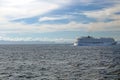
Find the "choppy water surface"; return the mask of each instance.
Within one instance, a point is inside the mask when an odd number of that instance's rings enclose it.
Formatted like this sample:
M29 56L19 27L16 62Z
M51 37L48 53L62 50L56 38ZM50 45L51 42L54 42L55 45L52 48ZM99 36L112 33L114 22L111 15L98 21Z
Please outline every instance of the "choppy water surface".
M0 80L120 80L120 46L118 45L119 46L97 47L76 47L68 45L0 45Z

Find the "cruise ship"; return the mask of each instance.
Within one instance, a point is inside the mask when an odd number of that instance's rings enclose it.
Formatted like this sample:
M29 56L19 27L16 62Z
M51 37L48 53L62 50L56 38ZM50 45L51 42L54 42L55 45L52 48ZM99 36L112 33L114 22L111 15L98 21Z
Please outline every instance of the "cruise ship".
M74 46L105 46L112 45L116 45L118 43L112 38L96 38L89 36L85 37L79 38L74 42Z

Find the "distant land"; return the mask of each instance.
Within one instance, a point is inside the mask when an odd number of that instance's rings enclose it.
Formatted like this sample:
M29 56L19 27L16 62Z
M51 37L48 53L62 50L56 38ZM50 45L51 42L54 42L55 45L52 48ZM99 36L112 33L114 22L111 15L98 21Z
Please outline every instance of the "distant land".
M0 44L73 44L73 42L61 42L49 41L8 41L0 40ZM118 44L120 44L120 41L117 41Z
M0 44L70 44L72 43L62 42L64 43L59 42L49 41L6 41L0 40Z
M55 42L45 41L2 41L1 39L0 44L55 44Z

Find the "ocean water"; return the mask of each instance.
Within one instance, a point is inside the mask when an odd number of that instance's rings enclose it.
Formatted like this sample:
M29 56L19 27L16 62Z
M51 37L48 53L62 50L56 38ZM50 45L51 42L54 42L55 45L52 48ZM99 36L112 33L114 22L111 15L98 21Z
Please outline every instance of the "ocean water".
M90 46L84 46L80 47L80 46L64 45L0 45L0 80L120 80L120 45L112 46Z

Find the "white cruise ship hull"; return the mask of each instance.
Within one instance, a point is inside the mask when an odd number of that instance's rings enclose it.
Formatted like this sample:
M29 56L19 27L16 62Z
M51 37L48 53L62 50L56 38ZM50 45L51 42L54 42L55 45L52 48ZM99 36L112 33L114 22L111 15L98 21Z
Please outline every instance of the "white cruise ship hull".
M105 46L116 45L116 42L112 43L74 43L74 46Z

